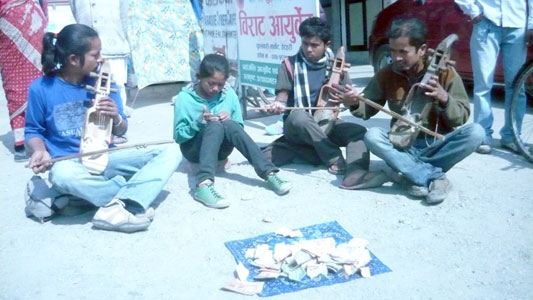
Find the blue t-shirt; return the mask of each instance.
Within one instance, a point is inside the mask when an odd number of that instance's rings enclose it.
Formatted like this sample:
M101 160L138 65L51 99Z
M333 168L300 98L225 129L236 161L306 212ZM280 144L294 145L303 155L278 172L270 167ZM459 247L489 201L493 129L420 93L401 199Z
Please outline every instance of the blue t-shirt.
M87 108L91 106L91 102L94 97L93 93L85 89L85 85L76 85L63 81L57 76L42 76L34 81L29 88L28 104L26 113L25 134L26 142L33 137L40 137L45 143L46 147L52 158L70 155L79 153L80 141ZM122 102L118 93L113 92L108 96L114 100L121 116L127 118L123 112ZM86 83L91 84L94 79L87 78Z

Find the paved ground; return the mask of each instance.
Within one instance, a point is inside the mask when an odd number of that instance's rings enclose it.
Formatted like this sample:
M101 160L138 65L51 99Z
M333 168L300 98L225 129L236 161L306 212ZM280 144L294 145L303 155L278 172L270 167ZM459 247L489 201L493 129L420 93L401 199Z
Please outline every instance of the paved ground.
M341 178L328 174L326 169L294 164L282 169L282 174L296 185L289 195L280 197L265 189L262 181L255 176L252 168L240 154L235 152L231 156L232 168L217 178L218 189L233 203L230 208L223 210L208 209L193 200L189 193L193 178L187 163L182 163L157 200L156 218L148 231L129 235L90 229L93 211L74 217L58 217L47 223L40 224L25 217L23 194L25 183L33 174L21 164L12 161L12 137L9 129L5 99L0 91L0 157L1 161L0 258L0 299L232 299L245 297L220 290L222 286L233 278L234 260L223 244L227 241L251 237L273 231L283 225L295 228L336 220L352 235L368 239L370 250L394 271L371 278L277 296L273 299L533 299L533 235L532 166L520 157L499 149L487 156L473 154L447 173L454 186L448 199L439 206L429 207L418 200L408 197L401 186L389 184L381 188L365 191L348 191L337 188ZM130 144L171 138L172 116L171 96L176 93L178 87L166 85L147 88L141 93L130 122ZM277 119L271 116L247 121L246 131L262 146L275 138L264 134L264 127ZM359 86L364 86L372 74L370 66L354 67L351 75ZM341 118L368 126L387 126L389 118L382 114L365 123L344 113ZM501 127L503 113L501 105L496 104L496 131ZM384 164L373 156L371 169L383 168ZM245 194L254 198L248 201L240 200ZM264 218L272 219L273 223L263 223Z

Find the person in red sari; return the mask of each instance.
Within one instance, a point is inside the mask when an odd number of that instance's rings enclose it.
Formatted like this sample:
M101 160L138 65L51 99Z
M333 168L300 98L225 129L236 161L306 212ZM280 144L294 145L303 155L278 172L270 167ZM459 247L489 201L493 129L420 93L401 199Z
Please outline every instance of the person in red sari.
M3 85L7 101L10 123L13 132L15 161L22 161L27 159L24 143L24 131L26 106L29 86L32 81L42 75L41 68L41 59L42 41L47 23L47 0L0 0L0 68Z

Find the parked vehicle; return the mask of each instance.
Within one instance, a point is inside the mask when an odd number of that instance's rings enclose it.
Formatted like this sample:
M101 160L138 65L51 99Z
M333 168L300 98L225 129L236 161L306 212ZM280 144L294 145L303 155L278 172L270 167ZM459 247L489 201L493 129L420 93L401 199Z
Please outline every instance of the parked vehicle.
M470 48L469 46L472 29L472 23L469 17L463 13L453 0L400 0L389 6L378 14L375 20L369 40L369 47L370 61L376 71L393 62L389 54L387 32L391 24L394 19L401 16L408 17L415 17L425 22L428 29L427 39L427 43L430 48L435 48L439 42L452 33L458 34L459 39L453 44L452 59L456 61L456 69L463 79L467 81L472 81L473 77L470 59ZM496 84L503 84L503 70L499 61L498 63L494 79ZM529 57L533 57L533 48L529 47Z

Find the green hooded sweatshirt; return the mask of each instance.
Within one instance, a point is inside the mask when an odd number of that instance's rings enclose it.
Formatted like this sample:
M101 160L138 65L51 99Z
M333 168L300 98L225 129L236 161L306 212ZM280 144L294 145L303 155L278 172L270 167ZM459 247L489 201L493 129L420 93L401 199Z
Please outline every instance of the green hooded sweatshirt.
M228 112L232 120L244 127L240 102L234 90L228 85L225 86L225 91L218 94L215 98L207 100L199 96L194 90L194 85L190 84L184 87L178 95L174 97L174 127L173 138L179 145L191 139L207 125L201 119L204 107L215 116L224 111Z

